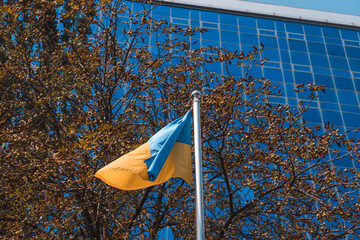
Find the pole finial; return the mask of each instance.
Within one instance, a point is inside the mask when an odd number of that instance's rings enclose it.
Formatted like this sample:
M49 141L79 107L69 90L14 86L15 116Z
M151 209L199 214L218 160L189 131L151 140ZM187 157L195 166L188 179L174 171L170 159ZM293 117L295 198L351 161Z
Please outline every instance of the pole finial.
M193 97L200 98L201 94L201 92L196 90L192 92L191 96Z

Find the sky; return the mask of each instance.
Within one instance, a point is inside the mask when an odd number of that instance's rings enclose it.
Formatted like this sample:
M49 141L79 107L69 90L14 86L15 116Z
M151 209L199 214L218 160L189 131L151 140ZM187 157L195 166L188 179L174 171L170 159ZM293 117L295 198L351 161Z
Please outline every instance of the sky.
M273 4L290 6L310 9L327 11L332 12L342 13L356 15L360 15L360 0L244 0L247 1L257 2L264 3L269 3Z

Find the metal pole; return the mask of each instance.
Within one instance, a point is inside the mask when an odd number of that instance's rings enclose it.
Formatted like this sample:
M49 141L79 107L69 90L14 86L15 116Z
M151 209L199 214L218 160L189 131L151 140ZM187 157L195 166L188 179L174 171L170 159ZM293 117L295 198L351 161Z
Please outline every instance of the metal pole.
M199 91L195 91L192 93L193 101L193 108L194 130L194 138L195 158L195 162L196 184L196 218L197 236L197 240L205 240L204 227L204 218L203 195L203 188L202 183L203 185L202 172L202 164L201 141L201 135L200 112L200 97L201 95Z

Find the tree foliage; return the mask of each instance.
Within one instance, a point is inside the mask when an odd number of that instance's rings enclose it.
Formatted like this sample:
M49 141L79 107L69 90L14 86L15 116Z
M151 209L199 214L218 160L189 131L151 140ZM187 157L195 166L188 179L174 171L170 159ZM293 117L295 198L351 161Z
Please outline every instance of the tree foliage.
M194 90L202 89L202 128L206 235L210 239L340 239L350 234L359 237L360 217L358 194L360 173L358 169L335 168L332 162L354 157L359 162L359 142L329 125L320 127L307 125L301 117L310 105L301 103L294 109L286 105L271 104L268 99L279 94L268 80L252 78L247 71L254 65L262 65L265 60L257 58L261 50L254 47L252 53L232 52L215 47L196 47L197 35L206 30L180 27L152 14L151 10L157 6L150 2L134 3L117 0L88 1L68 0L3 1L0 7L0 150L1 166L0 179L2 190L0 194L0 236L5 239L154 239L165 226L171 227L176 239L195 239L194 187L177 178L160 185L137 191L123 191L108 186L92 176L97 170L114 159L144 143L154 133L173 119L184 114L191 106L190 94ZM308 95L309 103L323 87L309 84L295 90ZM210 70L213 64L220 64L227 74L220 75ZM233 67L246 70L241 77L231 76Z

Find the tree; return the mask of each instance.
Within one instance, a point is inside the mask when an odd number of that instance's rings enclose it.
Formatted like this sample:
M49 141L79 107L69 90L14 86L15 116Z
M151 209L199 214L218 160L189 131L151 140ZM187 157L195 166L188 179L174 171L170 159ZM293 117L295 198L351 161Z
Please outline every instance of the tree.
M157 6L150 1L132 3L118 0L108 1L43 1L2 1L0 28L0 85L1 193L0 236L5 239L25 238L53 239L156 239L160 230L168 226L172 228L176 239L193 239L195 230L194 189L179 179L173 179L161 185L137 191L122 191L108 186L92 176L97 170L117 157L139 146L164 125L191 108L190 94L194 90L203 89L202 110L203 153L205 181L206 233L209 239L256 239L279 238L294 239L303 238L340 239L348 235L359 236L359 170L334 168L331 162L348 157L359 159L359 140L349 138L330 125L322 127L306 125L302 116L309 106L300 103L296 110L288 106L271 104L268 97L280 95L268 80L252 78L247 72L241 77L232 76L230 68L243 66L246 70L255 65L262 65L266 59L257 59L262 49L254 48L251 53L233 52L215 47L195 47L197 35L207 30L186 28L171 24L150 12ZM310 102L323 87L310 84L296 89L309 95ZM220 75L210 70L213 64L222 64L228 74Z

